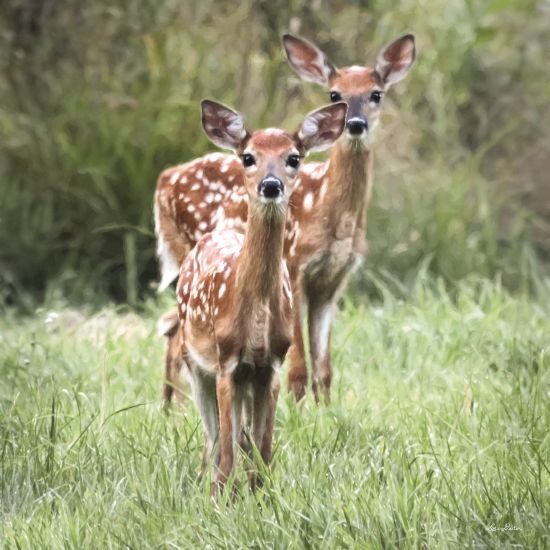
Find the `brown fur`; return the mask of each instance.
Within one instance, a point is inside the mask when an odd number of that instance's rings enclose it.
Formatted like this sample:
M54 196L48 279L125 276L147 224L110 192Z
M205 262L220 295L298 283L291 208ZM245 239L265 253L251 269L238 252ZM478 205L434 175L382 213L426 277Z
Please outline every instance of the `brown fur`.
M360 134L347 134L333 147L323 183L319 191L303 177L293 200L299 204L303 201L303 211L292 210L302 232L293 248L288 250L289 264L296 306L293 345L290 351L289 388L298 400L304 396L307 379L301 308L303 302L308 308L309 337L313 367L313 392L318 402L321 394L329 402L332 375L330 353L331 318L337 296L343 288L346 278L366 250L365 232L367 217L367 209L372 187L372 158L369 137L378 122L380 111L380 98L390 85L404 77L414 59L414 37L405 35L382 50L375 68L354 66L337 69L316 46L300 38L285 34L283 42L290 63L302 78L325 85L335 96L348 104L348 121L362 121L364 128ZM306 201L308 206L313 202L316 208L314 214L306 215Z
M233 231L216 231L203 236L182 263L177 288L181 358L189 368L195 397L207 432L207 449L212 449L215 441L219 441L219 456L215 473L215 493L224 486L233 467L236 443L241 439L243 408L246 423L250 424L252 439L266 464L270 461L272 434L278 390L277 369L283 362L290 344L292 313L292 297L288 271L282 255L289 198L295 186L297 167L290 164L302 145L299 141L283 131L271 129L250 133L245 130L240 115L220 104L203 101L203 126L211 139L222 146L236 146L242 156L251 155L254 161L245 168L245 185L249 206L249 217L244 237ZM306 136L309 148L328 146L343 130L346 108L340 103L309 114L298 134L305 135L303 128L316 129ZM251 475L251 485L255 486L255 475ZM215 410L219 419L213 420Z

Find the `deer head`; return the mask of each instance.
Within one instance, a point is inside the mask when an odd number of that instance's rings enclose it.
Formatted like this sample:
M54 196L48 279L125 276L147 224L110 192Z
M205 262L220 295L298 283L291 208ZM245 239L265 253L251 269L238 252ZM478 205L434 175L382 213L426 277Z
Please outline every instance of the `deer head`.
M296 132L292 134L283 130L271 128L251 132L246 129L242 115L226 106L210 100L202 100L202 124L207 135L217 146L233 150L241 160L245 175L245 186L251 205L259 204L270 205L288 204L288 200L294 188L300 162L310 151L320 151L328 148L339 138L344 129L347 107L343 101L323 107L308 114Z
M349 67L337 68L317 46L301 38L286 33L283 37L283 45L290 64L302 79L325 86L329 91L331 102L345 101L348 106L345 137L348 142L359 145L368 144L378 123L383 96L390 86L403 79L411 68L415 58L415 43L414 36L410 34L405 35L386 46L380 51L374 68L354 65Z

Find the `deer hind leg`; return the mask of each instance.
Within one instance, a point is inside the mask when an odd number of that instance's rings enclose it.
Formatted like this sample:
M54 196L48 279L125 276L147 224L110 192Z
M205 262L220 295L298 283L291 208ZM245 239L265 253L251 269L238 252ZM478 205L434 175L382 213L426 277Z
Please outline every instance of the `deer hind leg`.
M174 396L179 403L183 402L186 386L183 375L186 375L187 383L189 380L189 369L182 355L180 331L167 337L167 343L165 363L165 379L162 389L162 394L164 409L167 411Z
M331 328L333 313L333 305L332 300L316 302L312 301L309 304L308 324L309 326L309 337L313 368L312 385L316 402L319 403L321 395L327 405L330 401L330 390L332 374L331 368L330 353Z
M183 333L179 326L178 313L176 309L165 314L158 320L158 331L160 335L166 337L165 368L165 375L162 387L162 394L163 408L167 413L173 397L175 395L178 401L183 401L185 387L181 375L185 373L188 382L189 380L189 369L183 357L184 349L184 344Z
M290 365L288 375L288 389L295 397L296 401L300 401L304 396L306 390L308 377L306 364L305 351L302 328L303 319L302 306L302 297L301 292L295 290L293 298L294 305L293 324L293 337L292 344L288 353Z
M172 400L173 392L174 394L173 373L173 359L170 353L170 343L167 346L165 361L165 379L162 386L162 393L163 409L167 412Z

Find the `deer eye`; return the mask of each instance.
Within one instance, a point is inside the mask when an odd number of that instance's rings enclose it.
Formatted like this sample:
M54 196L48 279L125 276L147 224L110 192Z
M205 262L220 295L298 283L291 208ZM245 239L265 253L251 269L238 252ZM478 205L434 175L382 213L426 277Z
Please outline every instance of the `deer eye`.
M379 104L381 100L382 94L380 91L373 91L370 96L369 101L370 101L376 104Z
M250 167L254 165L255 165L255 160L254 156L248 153L242 155L242 161L244 166L246 167Z
M330 94L330 100L333 102L341 101L342 97L340 93L335 91L331 91Z
M292 168L297 168L299 165L300 161L300 157L299 155L291 154L287 159L287 160L286 164Z

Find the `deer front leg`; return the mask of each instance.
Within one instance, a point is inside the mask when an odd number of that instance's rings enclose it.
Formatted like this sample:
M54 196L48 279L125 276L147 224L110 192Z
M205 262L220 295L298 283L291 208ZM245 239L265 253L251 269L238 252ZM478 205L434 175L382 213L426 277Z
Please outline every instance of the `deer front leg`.
M233 420L232 415L234 396L234 384L231 375L226 373L222 373L217 376L216 383L216 394L218 407L219 421L219 460L215 480L216 484L213 488L213 493L216 493L218 489L221 490L225 484L233 467L234 459L234 430L238 430L240 426L233 426Z
M294 310L293 317L293 341L288 353L290 365L288 375L288 389L295 397L296 401L300 401L304 396L308 377L305 356L305 352L302 328L303 317L302 308L302 293L300 289L301 283L294 285L299 290L294 290L293 295Z
M264 434L261 449L261 455L265 463L267 464L271 463L273 433L277 403L280 389L280 382L278 372L274 371L271 381L270 396Z
M277 372L270 368L264 368L257 375L253 385L252 435L253 443L259 451L263 461L267 466L270 462L271 458L273 428L274 424L276 407L280 385ZM261 482L255 470L252 470L249 476L250 484L253 491L256 487Z
M327 405L330 401L330 390L332 374L331 372L330 349L331 328L333 312L333 305L332 301L325 301L321 302L311 302L309 305L309 316L308 314L310 347L313 367L312 384L314 394L316 402L319 403L321 393Z
M213 453L215 444L218 438L219 429L216 390L216 380L212 375L202 372L199 367L193 366L191 373L191 382L193 395L203 423L206 437L206 443L204 449L201 469L203 474ZM218 462L217 456L213 462Z

